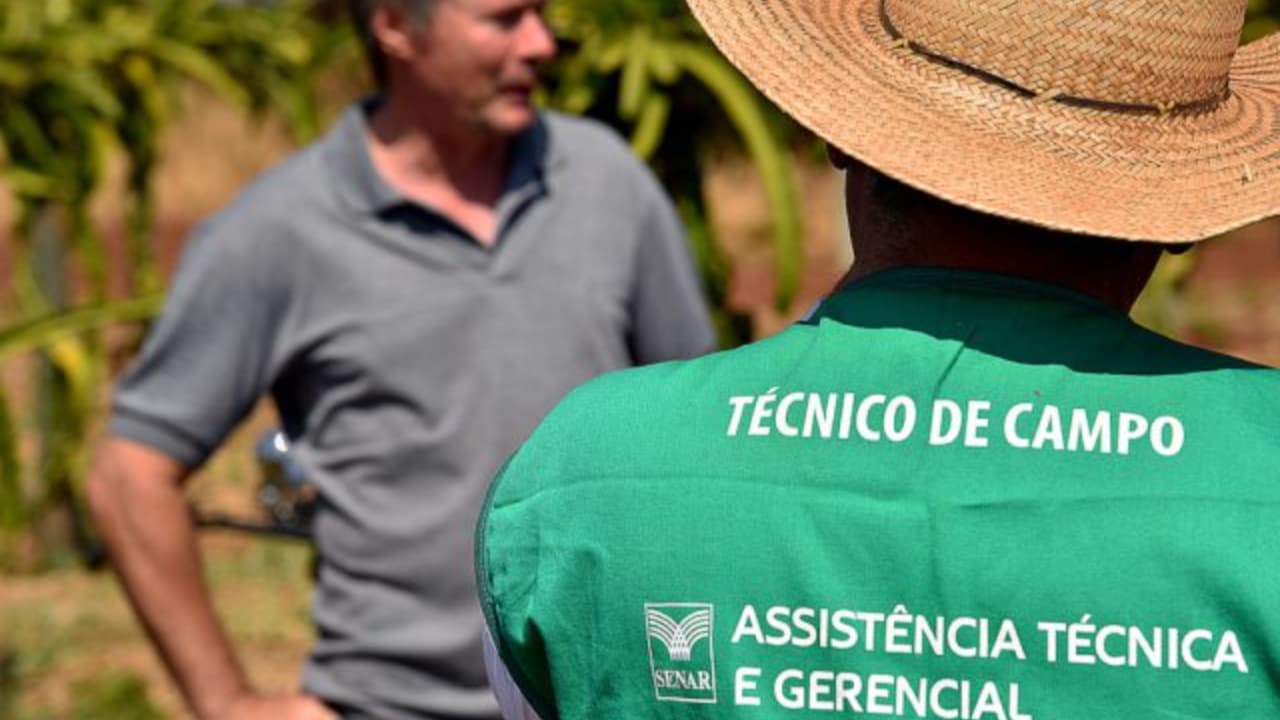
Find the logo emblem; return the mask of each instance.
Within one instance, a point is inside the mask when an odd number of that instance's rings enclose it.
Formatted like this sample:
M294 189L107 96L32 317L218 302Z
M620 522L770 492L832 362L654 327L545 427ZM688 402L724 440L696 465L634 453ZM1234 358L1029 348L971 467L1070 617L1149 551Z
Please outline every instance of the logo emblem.
M646 603L644 607L650 666L656 696L659 701L702 703L716 703L716 681L713 644L714 610L713 605L702 603Z

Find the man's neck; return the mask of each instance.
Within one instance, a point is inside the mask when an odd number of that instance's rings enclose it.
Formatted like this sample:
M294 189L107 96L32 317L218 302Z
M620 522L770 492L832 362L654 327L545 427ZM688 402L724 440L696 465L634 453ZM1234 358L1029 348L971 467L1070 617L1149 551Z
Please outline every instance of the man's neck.
M406 197L434 208L472 232L483 242L492 237L485 211L491 215L506 185L512 139L479 130L474 126L467 126L445 113L422 112L420 105L403 102L390 96L383 100L370 117L367 141L373 165L386 182Z
M1001 235L998 230L982 229L986 232L946 231L943 224L916 234L911 238L876 238L873 231L854 235L857 247L872 249L859 257L841 285L855 282L879 271L900 267L934 267L986 272L1015 276L1065 288L1093 297L1127 314L1148 280L1160 253L1158 249L1123 245L1091 239L1067 240L1044 237L1017 237ZM889 248L888 252L875 252L874 248ZM900 229L910 233L920 228Z
M1101 239L1038 228L951 205L888 179L864 165L836 153L837 165L847 169L846 193L849 225L854 244L855 264L841 285L849 284L878 271L899 267L937 267L1012 275L1072 290L1095 298L1127 314L1148 281L1163 250L1155 245Z

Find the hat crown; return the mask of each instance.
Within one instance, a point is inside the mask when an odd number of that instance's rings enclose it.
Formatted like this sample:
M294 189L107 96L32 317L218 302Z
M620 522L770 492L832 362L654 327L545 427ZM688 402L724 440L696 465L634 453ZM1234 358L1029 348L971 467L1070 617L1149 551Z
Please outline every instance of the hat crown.
M1238 46L1248 0L883 0L884 19L894 30L922 50L1006 81L1034 93L1049 93L1098 102L1161 107L1209 102L1222 97L1227 89L1229 71Z

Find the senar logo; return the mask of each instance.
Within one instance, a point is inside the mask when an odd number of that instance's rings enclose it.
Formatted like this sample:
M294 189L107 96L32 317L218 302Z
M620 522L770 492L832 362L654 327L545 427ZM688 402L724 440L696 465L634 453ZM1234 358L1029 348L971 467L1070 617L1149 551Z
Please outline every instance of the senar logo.
M713 644L714 610L712 605L703 603L646 603L644 607L650 666L656 697L661 701L703 703L716 703L716 681Z

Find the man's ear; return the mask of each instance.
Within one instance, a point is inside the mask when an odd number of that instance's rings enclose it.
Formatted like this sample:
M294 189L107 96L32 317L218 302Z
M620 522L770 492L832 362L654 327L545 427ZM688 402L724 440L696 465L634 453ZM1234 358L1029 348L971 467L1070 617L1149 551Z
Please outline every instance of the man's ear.
M848 170L853 163L852 158L836 147L828 143L826 146L826 150L830 164L838 170Z
M386 56L402 60L409 60L414 54L413 42L410 34L413 19L404 4L395 2L384 2L377 5L370 19L370 30L373 40Z

